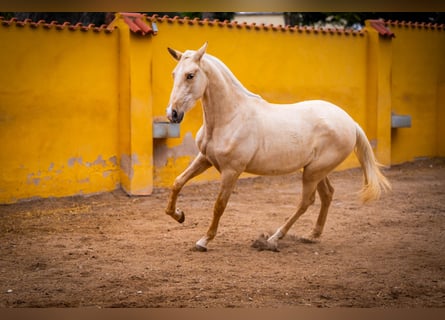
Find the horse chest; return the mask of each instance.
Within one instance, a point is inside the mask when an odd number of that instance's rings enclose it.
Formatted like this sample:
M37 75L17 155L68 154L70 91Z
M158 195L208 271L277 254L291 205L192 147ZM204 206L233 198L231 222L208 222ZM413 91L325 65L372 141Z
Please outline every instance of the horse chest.
M200 151L212 164L217 170L219 170L227 166L232 166L233 160L239 161L241 157L236 156L239 152L237 146L239 145L232 142L224 136L219 133L206 134L202 132L203 133L197 136L197 145Z
M218 148L215 148L215 144L213 140L204 140L199 148L201 152L212 164L219 171L221 166L220 162L222 157L223 156L221 152L218 152Z

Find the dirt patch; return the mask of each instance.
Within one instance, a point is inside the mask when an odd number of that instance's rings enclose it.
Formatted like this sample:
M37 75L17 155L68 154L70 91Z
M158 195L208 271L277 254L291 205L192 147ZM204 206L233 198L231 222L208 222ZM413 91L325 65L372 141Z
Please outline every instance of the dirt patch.
M318 215L319 199L297 222L279 245L280 252L259 251L250 246L262 233L273 233L295 209L301 190L301 174L279 177L262 177L240 180L222 219L217 237L210 243L208 252L202 253L191 250L195 242L206 232L219 185L214 183L186 186L179 197L178 205L187 215L182 226L164 214L168 189L156 190L152 196L131 198L119 191L94 196L39 200L0 207L0 307L276 307L291 306L418 307L445 307L445 159L433 159L404 164L384 171L393 186L393 191L380 200L364 206L358 202L356 192L360 189L362 177L358 169L332 173L331 180L336 191L323 236L318 243L304 243L299 238L311 230Z

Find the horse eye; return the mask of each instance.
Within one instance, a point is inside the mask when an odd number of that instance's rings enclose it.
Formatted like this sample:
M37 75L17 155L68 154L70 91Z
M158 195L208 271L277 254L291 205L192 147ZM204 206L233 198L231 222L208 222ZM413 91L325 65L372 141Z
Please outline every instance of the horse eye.
M193 79L194 78L194 74L190 73L186 75L186 79L189 80Z

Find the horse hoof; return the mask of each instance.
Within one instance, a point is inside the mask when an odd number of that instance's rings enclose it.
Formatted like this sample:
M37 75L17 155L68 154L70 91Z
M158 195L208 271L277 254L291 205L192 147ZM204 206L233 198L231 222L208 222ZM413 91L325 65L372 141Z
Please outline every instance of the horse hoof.
M194 248L196 250L194 251L203 252L207 252L207 248L202 246L198 244L196 244Z
M177 220L178 222L182 224L185 220L185 216L184 212L178 209L176 209L176 215L179 216Z
M300 242L307 244L315 244L320 242L319 237L312 234L311 234L307 236L300 237Z
M278 245L277 241L275 241L271 242L267 240L270 238L268 234L261 234L258 239L253 242L251 246L259 251L264 251L264 250L276 252L279 252Z

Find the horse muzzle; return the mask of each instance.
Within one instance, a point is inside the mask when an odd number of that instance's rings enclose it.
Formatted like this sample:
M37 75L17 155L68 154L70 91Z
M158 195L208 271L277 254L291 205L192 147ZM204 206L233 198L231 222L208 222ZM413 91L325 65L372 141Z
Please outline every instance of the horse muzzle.
M169 107L167 110L167 116L168 120L172 123L179 123L183 120L184 114L184 112L179 112L176 110Z

